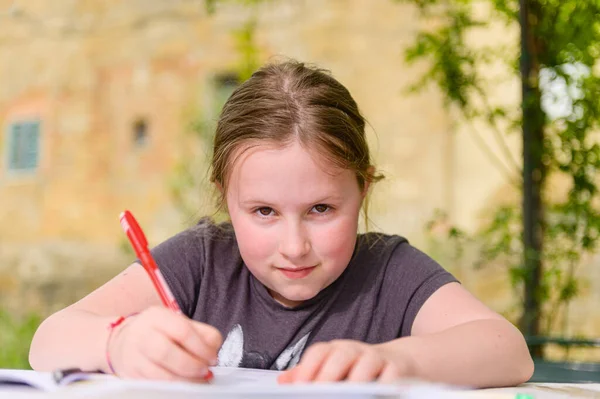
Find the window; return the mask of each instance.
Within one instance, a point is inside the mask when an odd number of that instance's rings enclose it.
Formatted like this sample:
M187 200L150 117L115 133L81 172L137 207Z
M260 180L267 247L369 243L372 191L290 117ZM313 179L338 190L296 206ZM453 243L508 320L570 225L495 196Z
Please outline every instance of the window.
M192 128L198 135L202 143L205 148L210 148L213 142L216 125L222 111L223 106L233 92L240 84L240 80L237 74L233 73L220 73L211 76L207 84L208 87L206 101L206 107L199 118L193 122Z
M18 122L10 125L8 131L8 148L7 160L8 170L13 171L32 171L37 169L39 161L40 123L36 121Z
M136 147L143 147L147 143L148 133L148 127L147 122L143 119L139 119L134 123L133 128L133 140Z
M215 78L214 107L215 105L214 113L218 116L221 112L223 106L227 100L240 83L238 75L233 73L223 74L219 75Z

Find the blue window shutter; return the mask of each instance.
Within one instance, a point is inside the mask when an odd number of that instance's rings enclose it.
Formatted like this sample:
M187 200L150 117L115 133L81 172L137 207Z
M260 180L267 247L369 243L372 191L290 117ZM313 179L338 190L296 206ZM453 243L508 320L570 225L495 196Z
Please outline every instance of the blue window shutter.
M9 169L14 170L12 169L17 169L18 165L19 146L19 142L20 134L19 135L20 126L17 124L12 124L9 133Z
M9 131L8 166L10 170L34 170L38 167L39 152L40 122L22 122L12 124Z
M39 122L26 123L26 127L27 126L24 143L23 160L23 169L33 169L37 168L38 164L39 133Z

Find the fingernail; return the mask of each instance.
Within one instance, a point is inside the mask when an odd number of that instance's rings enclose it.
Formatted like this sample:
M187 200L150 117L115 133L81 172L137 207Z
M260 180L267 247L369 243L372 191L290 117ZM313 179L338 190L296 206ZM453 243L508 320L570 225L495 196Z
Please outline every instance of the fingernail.
M201 368L199 372L200 378L206 379L209 374L210 373L211 373L209 369L207 368L203 368L202 370Z
M207 372L205 376L203 378L208 381L212 380L214 377L214 375L211 370L207 370Z

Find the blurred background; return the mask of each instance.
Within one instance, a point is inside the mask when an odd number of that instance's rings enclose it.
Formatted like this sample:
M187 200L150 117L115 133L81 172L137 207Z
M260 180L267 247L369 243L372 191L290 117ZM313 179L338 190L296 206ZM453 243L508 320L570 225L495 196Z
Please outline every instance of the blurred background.
M595 61L600 53L598 6L594 1L417 0L0 0L0 367L28 368L27 356L31 335L44 317L82 297L133 262L134 256L117 220L122 209L133 211L154 246L214 211L214 198L207 171L215 122L222 106L234 88L264 62L292 58L326 68L351 91L368 122L367 134L376 165L387 178L374 186L369 208L370 229L406 236L413 244L436 259L480 299L518 325L527 336L595 340L600 334L600 275L597 245L599 227L597 187L600 75ZM592 349L535 344L531 349L545 358L600 361Z

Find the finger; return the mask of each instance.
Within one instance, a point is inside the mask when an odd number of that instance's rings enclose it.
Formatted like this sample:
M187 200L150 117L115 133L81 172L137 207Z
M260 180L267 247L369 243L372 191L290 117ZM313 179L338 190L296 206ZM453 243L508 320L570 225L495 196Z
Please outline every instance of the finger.
M156 324L156 328L168 337L191 355L201 360L207 365L216 364L217 358L217 353L218 349L206 342L200 334L194 323L184 316L178 315L169 311L169 315L167 319L161 322ZM203 329L203 331L208 331L210 336L215 334L208 329ZM214 341L214 337L209 338Z
M296 367L295 367L293 368L285 371L280 374L277 379L277 382L281 384L289 384L293 383L296 378L296 376L298 368Z
M330 344L318 343L309 347L303 356L299 364L296 366L292 375L292 382L297 383L303 383L313 381L315 377L318 373L323 363L334 347Z
M169 381L173 381L178 380L177 375L155 363L149 360L145 362L139 362L130 375L126 377L137 379L152 379Z
M212 326L207 324L195 321L192 321L192 326L205 343L216 352L219 350L223 343L223 338L219 330Z
M386 383L391 383L403 377L403 376L398 367L391 363L387 363L380 374L377 382Z
M319 371L314 378L314 382L332 382L344 380L353 366L360 356L360 352L352 347L334 347L327 357L322 363Z
M374 380L378 377L385 367L386 363L380 356L370 351L364 351L354 364L347 376L346 380L354 382L369 382Z
M149 361L138 367L129 378L140 379L150 379L154 380L175 381L180 381L182 380L197 383L206 383L209 381L207 379L197 378L182 378L182 377L155 363Z
M151 343L151 345L145 344L142 350L142 354L146 356L150 361L178 376L187 379L205 379L209 374L208 364L203 360L192 355L168 337L162 334L159 331L149 332L149 337L143 341Z

